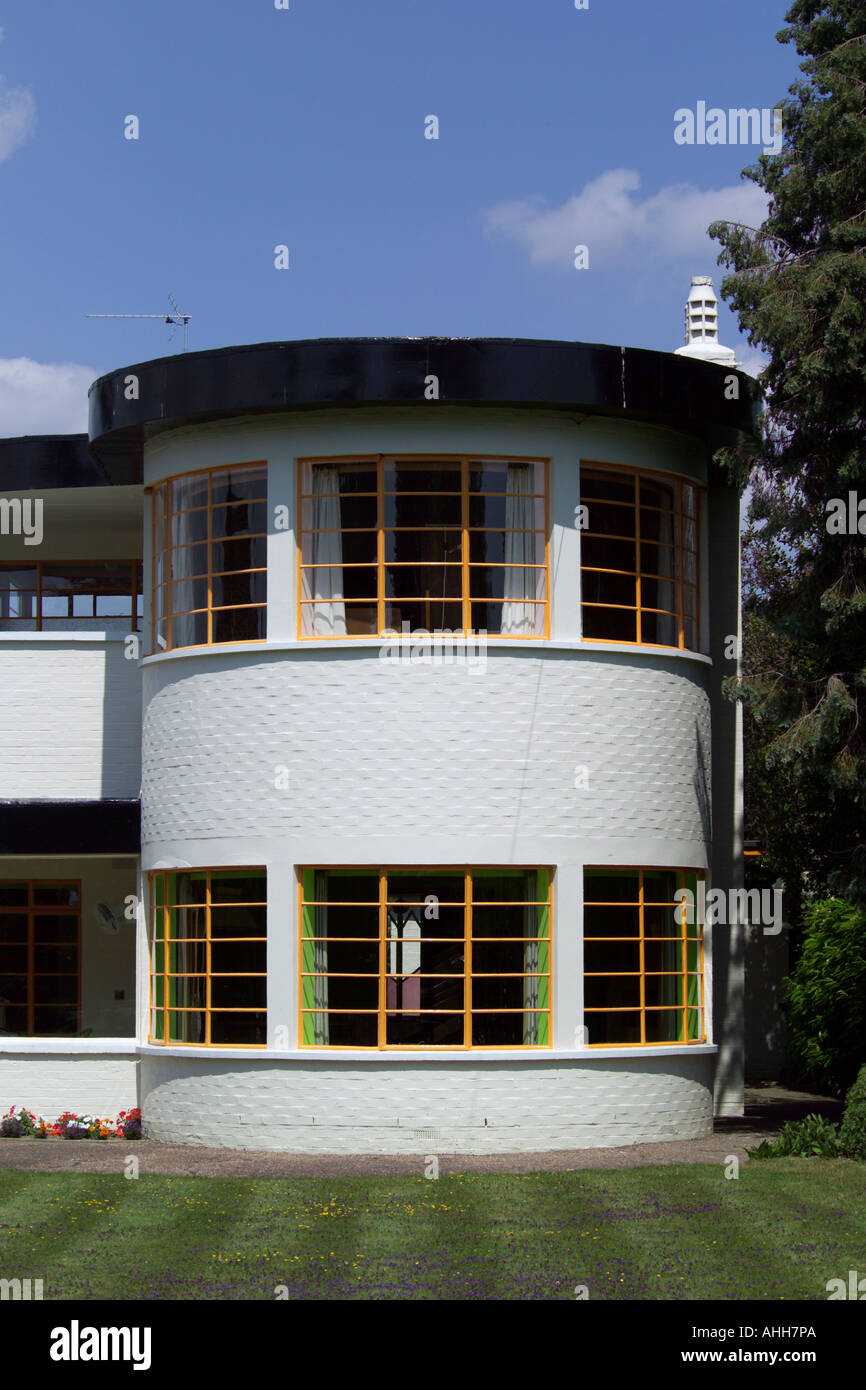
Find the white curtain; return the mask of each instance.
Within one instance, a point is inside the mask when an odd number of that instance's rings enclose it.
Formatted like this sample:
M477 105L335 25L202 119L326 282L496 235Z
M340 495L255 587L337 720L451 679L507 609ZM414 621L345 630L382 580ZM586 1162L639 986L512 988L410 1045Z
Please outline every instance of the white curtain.
M524 981L523 1004L524 1009L537 1011L539 1002L539 943L537 939L538 925L538 907L527 905L523 911L523 935L534 939L524 941ZM539 1017L537 1012L524 1013L523 1044L537 1044L539 1039ZM536 875L528 875L524 878L525 894L528 899L537 897Z
M647 547L648 554L642 555L642 568L647 569L658 575L656 601L647 605L675 613L679 608L679 587L676 574L676 551L675 518L673 512L663 511L658 516L658 539L662 544ZM679 617L658 613L657 618L657 628L654 642L676 646L679 642Z
M533 468L527 464L509 464L507 470L506 507L504 559L504 600L502 608L501 633L511 635L538 635L543 632L544 604L527 601L542 595L536 588L543 580L543 570L533 569L536 553L534 527Z
M189 510L176 513L172 519L174 532L170 554L171 578L174 582L169 585L169 611L173 614L181 614L207 606L206 594L199 593L199 603L196 602L196 577L189 577L195 569L202 570L200 546L193 542L200 542L206 523L199 512ZM172 646L192 645L197 640L206 641L203 617L187 616L172 620ZM206 588L206 579L202 580L199 573L198 580L199 589Z
M312 469L312 529L309 563L327 568L302 569L302 599L316 602L302 604L302 630L304 635L327 637L343 636L347 633L343 587L341 517L339 490L339 469L319 464Z
M328 965L328 941L314 940L313 959L314 980L313 984L314 1020L314 1044L325 1045L329 1043L328 987L327 969ZM324 874L316 872L314 889L316 904L314 911L314 927L315 937L319 938L327 935L327 907L325 900L327 889L327 880Z

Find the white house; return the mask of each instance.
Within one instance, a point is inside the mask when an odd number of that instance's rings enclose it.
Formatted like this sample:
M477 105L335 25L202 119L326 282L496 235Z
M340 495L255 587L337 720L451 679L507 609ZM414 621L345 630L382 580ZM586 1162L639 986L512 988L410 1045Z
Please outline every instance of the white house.
M279 342L172 356L113 371L90 388L90 435L0 440L0 1034L0 1105L22 1104L51 1118L66 1108L109 1114L139 1102L149 1134L166 1140L305 1152L528 1151L703 1135L716 1114L742 1113L742 925L706 929L677 906L679 889L742 882L739 712L720 692L736 665L739 612L738 498L711 455L754 427L755 387L734 369L673 354L570 342L419 338Z

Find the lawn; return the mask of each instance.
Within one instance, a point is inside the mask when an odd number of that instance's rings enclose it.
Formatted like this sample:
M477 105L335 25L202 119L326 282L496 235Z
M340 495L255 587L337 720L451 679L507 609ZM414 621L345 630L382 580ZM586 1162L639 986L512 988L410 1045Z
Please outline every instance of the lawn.
M526 1175L355 1178L249 1179L37 1173L0 1169L0 1276L44 1279L44 1299L274 1299L277 1285L286 1285L291 1299L574 1299L576 1285L587 1285L590 1299L826 1299L825 1282L866 1264L866 1167L839 1159L786 1159L743 1165L738 1180L725 1180L722 1165L705 1164Z

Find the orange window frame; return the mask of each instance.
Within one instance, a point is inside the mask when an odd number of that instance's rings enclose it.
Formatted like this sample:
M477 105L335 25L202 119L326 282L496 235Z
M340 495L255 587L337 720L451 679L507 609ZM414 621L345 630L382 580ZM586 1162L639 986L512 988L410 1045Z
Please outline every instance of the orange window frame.
M629 646L645 646L669 649L672 644L642 641L641 622L643 613L663 613L676 617L678 632L677 649L702 652L701 603L703 582L701 558L701 499L707 488L693 478L658 469L644 469L596 460L580 459L580 500L589 507L591 521L592 499L583 497L582 478L583 470L631 475L634 482L634 502L609 504L633 508L635 520L635 571L585 565L583 558L583 538L627 540L626 536L595 532L591 526L581 530L581 579L585 573L607 573L635 578L635 605L584 600L581 591L581 616L585 608L635 612L636 636L635 641L619 638L582 636L582 641ZM677 574L669 577L650 575L648 571L642 571L640 519L642 510L662 510L640 502L640 481L651 482L657 478L675 483L677 504L673 515L676 525L676 537L672 548L676 559ZM676 585L679 600L676 611L651 608L641 602L641 577L658 577ZM694 551L684 545L684 519L683 490L686 485L693 489L695 500L694 528L696 533ZM687 552L695 556L695 583L695 611L694 615L685 612L684 556ZM685 644L686 619L695 623L695 647Z
M26 964L27 994L27 1033L18 1036L51 1037L78 1036L81 1030L81 881L73 878L43 879L10 878L0 880L0 887L13 886L27 886L27 905L0 906L0 916L27 915ZM76 1034L44 1034L35 1032L35 980L46 976L67 977L75 977L75 1002L73 1006L45 1004L45 1007L74 1007L76 1011ZM76 924L75 942L37 942L35 938L35 919L37 915L58 915L74 917ZM53 944L66 946L75 945L75 972L36 971L35 966L35 946ZM36 889L57 886L76 889L77 905L35 904ZM3 974L14 975L24 972L8 971Z
M222 647L266 641L266 637L214 643L212 639L214 612L240 611L247 608L264 608L267 624L267 599L261 604L225 605L215 607L213 603L213 580L215 575L268 573L267 552L268 531L252 533L242 538L248 540L265 539L265 564L246 570L214 571L213 566L213 544L212 525L214 508L226 505L212 501L212 478L214 474L238 471L248 468L261 468L265 469L264 496L244 501L268 503L268 487L267 460L260 459L218 465L185 473L173 474L159 480L147 488L151 503L150 654L216 645ZM171 586L175 581L171 572L171 558L175 550L182 548L171 544L171 515L182 515L186 511L207 511L207 535L205 539L191 544L205 544L207 548L207 573L193 578L207 578L207 604L205 609L174 614L171 605ZM172 639L172 618L203 611L207 613L207 641L202 643L174 645ZM179 481L190 481L207 477L207 502L201 507L186 509L173 513L169 505L172 485ZM157 494L164 491L165 550L156 551ZM157 627L158 623L157 588L164 588L166 605L162 619L166 627L166 644L164 648L157 645ZM157 585L157 561L161 554L167 558L165 579L161 585Z
M607 937L585 934L585 916L583 943L599 941L639 942L639 971L583 971L583 978L640 978L640 1005L584 1006L584 1023L587 1027L587 1016L601 1013L618 1014L640 1012L640 1042L615 1043L607 1041L586 1044L591 1048L696 1046L706 1042L705 955L705 923L693 923L700 930L689 936L686 903L645 901L645 874L672 873L678 876L677 890L687 887L688 876L706 882L704 869L664 866L584 865L584 906L607 906L637 907L639 914L638 937L615 935ZM586 897L587 875L593 873L638 874L638 902L606 902ZM682 1014L683 1040L646 1041L646 1016L648 1012L677 1012ZM647 971L645 955L646 941L676 941L680 948L681 969L673 971ZM646 981L648 976L682 977L682 1005L646 1004ZM647 907L671 907L680 914L681 933L674 937L647 936L645 932L645 912ZM695 976L699 982L699 1004L689 1004L688 979ZM690 942L697 944L698 970L688 970L688 946ZM698 1037L689 1037L689 1011L699 1013Z
M156 871L148 873L149 910L148 917L149 993L148 998L148 1042L155 1046L178 1047L229 1047L255 1051L265 1050L268 1043L212 1043L211 1038L212 1013L267 1013L267 1006L214 1006L212 1002L212 983L214 979L268 978L267 963L267 937L211 937L212 875L222 873L264 873L265 897L263 901L230 904L237 907L267 907L267 868L262 865L220 865ZM190 978L192 972L169 971L169 946L188 942L204 944L206 960L205 977L205 1004L200 1007L171 1004L169 983L171 979ZM219 942L266 942L266 971L216 972L212 970L211 948L214 938ZM205 902L201 904L170 904L167 880L180 873L205 874ZM171 907L201 907L205 912L205 937L172 938L168 935ZM169 1035L169 1014L203 1012L205 1016L205 1042L188 1042L171 1039ZM157 1012L162 1014L163 1037L155 1037L153 1027L154 1017ZM163 981L163 1004L156 1004L154 985L157 978ZM155 970L156 946L163 945L163 970ZM157 879L163 882L162 907L157 904L155 891ZM156 933L157 912L161 914L161 935Z
M385 525L385 465L392 462L423 465L445 463L460 466L461 530L461 592L460 601L463 635L473 634L470 574L472 568L506 568L506 565L470 560L470 534L482 530L501 530L493 527L474 527L469 524L469 497L484 495L469 493L469 473L472 463L529 463L543 465L544 535L544 558L542 564L513 567L541 569L544 575L545 598L522 600L544 606L544 630L536 635L489 633L501 640L540 641L550 637L550 497L548 457L487 454L402 453L305 456L297 458L297 554L296 579L298 640L319 642L374 639L385 634L385 535L394 528ZM302 572L317 567L303 562L303 541L313 530L303 527L303 504L311 500L312 494L302 492L305 465L375 465L376 471L377 523L376 595L368 601L377 607L377 633L320 636L303 632L303 606L314 606L317 600L302 600ZM424 602L423 595L389 602ZM430 492L437 496L452 494ZM543 494L533 493L536 499Z
M553 889L554 867L540 865L472 866L439 865L435 866L306 865L298 868L298 1047L305 1050L385 1052L394 1051L549 1051L553 1045ZM454 971L453 978L463 979L463 1010L418 1010L425 1014L463 1014L463 1039L461 1043L387 1043L387 950L390 940L387 934L387 881L389 875L416 874L463 874L463 900L457 904L440 902L439 906L458 906L464 909L464 964L462 976ZM378 972L377 1045L313 1043L304 1041L304 1015L323 1011L304 1007L304 980L312 974L304 970L303 947L317 938L303 935L304 909L321 905L304 897L304 874L311 872L355 872L378 876L378 902L357 903L329 900L329 906L378 907ZM536 902L497 902L496 906L538 906L546 912L547 930L543 937L483 937L484 941L506 941L535 940L546 947L547 969L534 974L547 983L547 1004L533 1009L487 1008L474 1009L472 1003L472 980L484 978L530 978L525 972L473 972L472 953L473 938L472 917L473 906L491 905L473 895L473 875L489 874L498 868L505 872L544 873L547 877L547 897ZM481 1044L472 1042L472 1021L475 1013L533 1013L546 1016L547 1041L542 1043ZM368 1014L373 1010L326 1010L337 1013ZM373 937L351 938L340 939L373 944ZM352 978L367 978L367 972L348 972Z
M62 560L36 561L23 560L19 562L3 562L0 566L0 575L5 571L21 569L34 569L36 573L35 599L37 616L17 619L7 618L2 621L26 624L35 622L35 628L24 628L25 631L44 631L42 607L43 596L51 598L59 596L73 598L87 591L70 590L61 595L44 594L43 574L45 568L61 567L65 562L71 565L87 564L87 561L73 560L66 562ZM131 601L130 622L130 632L138 632L138 598L143 594L142 561L108 557L91 561L95 564L129 565L130 571L130 583L128 593ZM116 621L115 617L86 616L72 621ZM45 621L58 622L63 620L48 617Z

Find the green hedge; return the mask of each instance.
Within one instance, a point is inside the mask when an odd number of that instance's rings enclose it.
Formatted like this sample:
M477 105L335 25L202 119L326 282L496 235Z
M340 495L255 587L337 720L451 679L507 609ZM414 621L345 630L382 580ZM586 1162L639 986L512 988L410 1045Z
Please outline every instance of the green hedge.
M839 1136L839 1142L842 1153L849 1157L866 1161L866 1064L861 1069L847 1096L843 1120Z
M841 1095L852 1085L866 1053L866 909L833 896L810 905L804 915L806 931L801 957L787 984L792 1062L804 1080L831 1094Z

